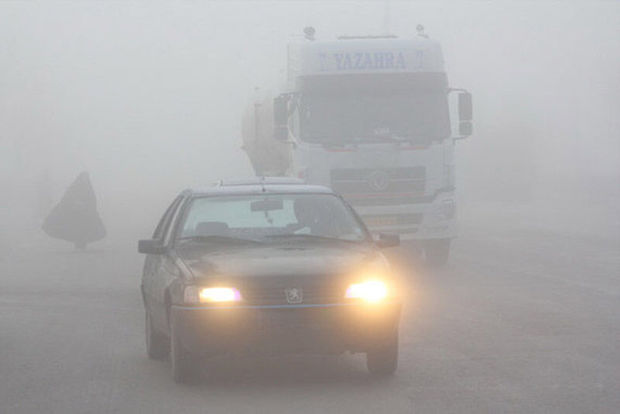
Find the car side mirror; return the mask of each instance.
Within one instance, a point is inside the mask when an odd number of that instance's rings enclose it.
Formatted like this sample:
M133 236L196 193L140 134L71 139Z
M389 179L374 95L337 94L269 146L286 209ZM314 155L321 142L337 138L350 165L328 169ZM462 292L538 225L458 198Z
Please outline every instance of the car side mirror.
M139 240L138 245L138 252L143 254L147 254L160 255L165 253L166 249L160 240L146 239L148 240Z
M400 245L400 236L397 234L389 234L379 233L375 239L375 243L378 247L383 248L395 247Z

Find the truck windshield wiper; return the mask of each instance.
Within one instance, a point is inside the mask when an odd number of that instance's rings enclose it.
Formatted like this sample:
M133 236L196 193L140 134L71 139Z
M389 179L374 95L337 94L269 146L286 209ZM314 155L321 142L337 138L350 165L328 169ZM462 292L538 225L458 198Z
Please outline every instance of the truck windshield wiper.
M352 243L358 243L362 240L352 240L334 237L309 234L303 234L287 233L285 234L277 234L264 236L267 238L276 239L301 239L323 241L332 241Z
M248 244L262 243L258 240L241 238L236 237L219 235L195 235L193 236L186 236L177 238L177 241L189 241L201 243L209 243L213 242L218 243L241 244L250 243Z

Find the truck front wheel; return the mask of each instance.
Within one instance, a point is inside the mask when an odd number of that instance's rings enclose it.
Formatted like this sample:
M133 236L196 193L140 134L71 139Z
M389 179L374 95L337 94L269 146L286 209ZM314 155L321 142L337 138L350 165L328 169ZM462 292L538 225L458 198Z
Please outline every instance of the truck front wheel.
M450 247L451 239L438 239L426 242L425 251L426 263L431 266L436 267L445 265L448 261L450 252Z

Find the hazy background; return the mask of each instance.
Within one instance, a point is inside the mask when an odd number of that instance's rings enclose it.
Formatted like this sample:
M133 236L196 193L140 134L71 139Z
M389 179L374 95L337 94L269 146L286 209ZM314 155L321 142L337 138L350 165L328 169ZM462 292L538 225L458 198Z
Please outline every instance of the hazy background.
M457 170L459 194L465 206L482 202L520 207L545 204L574 213L583 206L602 205L618 221L618 194L620 190L620 2L389 2L309 2L110 2L0 2L0 239L36 233L43 218L80 171L88 170L99 199L99 210L109 230L108 243L125 236L145 236L174 195L184 187L212 183L215 179L251 175L250 165L240 147L240 118L254 87L274 85L285 66L285 44L308 24L316 27L318 39L345 34L380 34L388 30L402 37L413 37L417 23L423 24L428 34L442 43L451 86L468 88L474 95L475 134L457 145Z

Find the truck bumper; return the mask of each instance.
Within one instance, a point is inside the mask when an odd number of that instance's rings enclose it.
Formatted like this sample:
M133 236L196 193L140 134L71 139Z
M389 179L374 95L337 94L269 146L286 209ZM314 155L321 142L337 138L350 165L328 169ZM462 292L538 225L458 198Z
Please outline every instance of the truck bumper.
M175 324L175 331L180 333L180 341L188 351L198 355L214 355L233 352L253 354L314 353L340 353L345 351L364 352L390 340L398 329L401 305L397 303L388 303L379 305L345 304L315 305L207 307L171 306L171 322Z
M415 240L448 239L456 237L457 233L456 206L453 193L446 193L438 195L431 203L399 205L365 206L353 206L357 212L366 223L371 232L399 234L403 240Z

